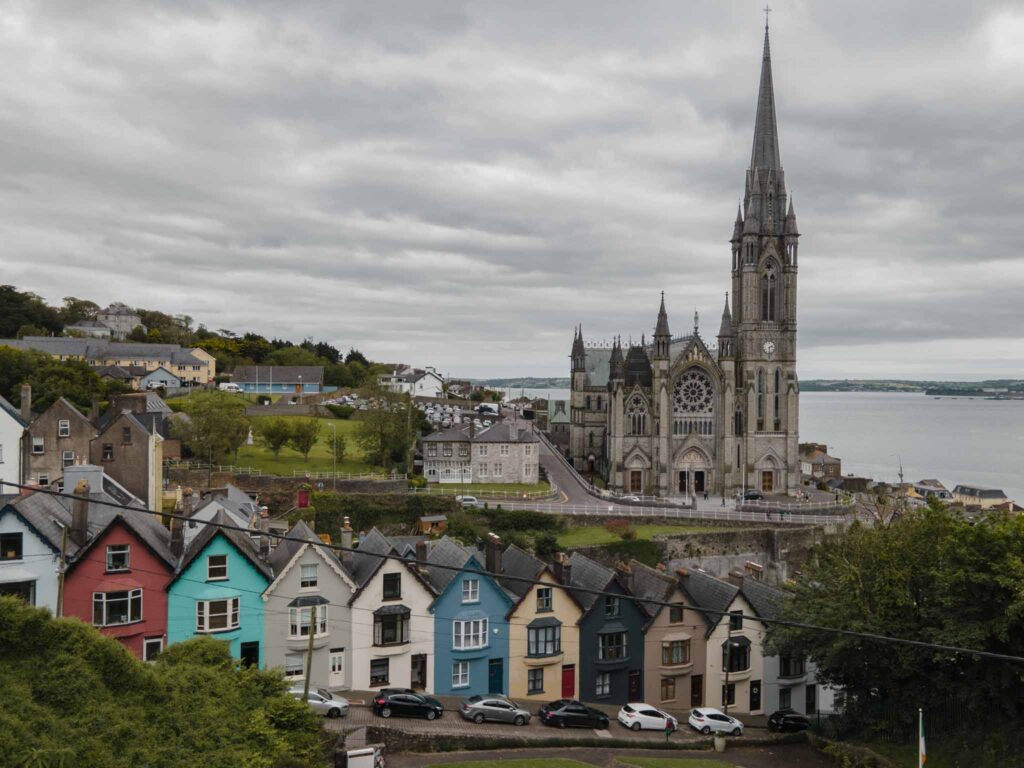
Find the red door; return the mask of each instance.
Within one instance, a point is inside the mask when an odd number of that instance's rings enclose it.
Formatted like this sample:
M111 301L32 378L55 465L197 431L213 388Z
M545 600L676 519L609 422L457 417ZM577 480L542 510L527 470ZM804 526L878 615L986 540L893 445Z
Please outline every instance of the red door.
M563 698L571 699L575 698L575 665L566 665L562 667L562 689L561 694Z

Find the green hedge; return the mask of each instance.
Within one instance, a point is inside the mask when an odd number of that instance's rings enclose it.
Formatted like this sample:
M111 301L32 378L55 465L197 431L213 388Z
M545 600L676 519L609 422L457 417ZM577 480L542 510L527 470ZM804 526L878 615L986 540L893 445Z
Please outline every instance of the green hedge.
M335 418L342 419L349 419L356 410L354 407L345 405L332 404L328 404L324 406Z
M560 531L565 529L566 525L562 517L540 512L527 510L488 509L479 514L486 518L491 530L520 531Z
M338 494L325 492L312 494L312 504L316 511L316 533L329 533L334 538L338 537L344 517L348 516L354 530L358 531L389 524L413 524L421 515L436 514L449 514L458 508L453 497L403 494Z

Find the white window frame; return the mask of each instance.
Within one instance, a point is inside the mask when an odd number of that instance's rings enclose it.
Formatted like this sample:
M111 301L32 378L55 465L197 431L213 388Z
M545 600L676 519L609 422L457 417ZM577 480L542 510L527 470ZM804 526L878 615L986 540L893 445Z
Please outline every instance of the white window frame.
M196 633L203 634L211 634L235 630L240 627L240 597L228 597L220 599L196 601ZM213 619L221 616L225 617L225 626L211 629L210 625ZM213 613L212 605L224 603L224 610Z
M476 578L468 578L463 580L462 585L462 603L479 603L479 597L480 580Z
M153 637L145 638L143 642L143 661L150 662L154 661L155 656L162 652L164 645L164 639L162 635L158 637ZM158 645L156 652L151 654L150 646L154 644Z
M308 638L312 607L297 607L289 609L289 639ZM322 637L328 634L328 604L317 605L316 620L316 629L314 637Z
M478 456L488 456L488 445L478 445Z
M130 545L126 544L113 544L106 546L106 572L118 572L130 570L131 550ZM112 561L115 556L124 554L124 561L123 565L117 566L113 565Z
M428 443L427 448L427 458L435 458L437 455L437 447L436 443Z
M284 664L284 675L286 679L303 679L305 676L305 654L301 653L286 653Z
M63 450L62 453L62 467L65 468L73 466L75 458L74 450Z
M494 468L493 477L502 477L503 469L503 465L500 463L495 463Z
M457 661L453 663L452 672L452 688L464 688L470 686L470 665L468 661Z
M70 420L66 419L58 420L58 437L70 437L71 435Z
M42 437L32 437L32 455L41 455L45 453L45 439Z
M115 592L93 592L93 626L106 627L122 626L143 621L142 602L142 588ZM116 598L119 600L128 599L128 620L120 622L109 622L108 605L113 600L108 596L127 594L128 598ZM97 622L97 607L99 607L101 620ZM137 605L137 615L133 616Z
M480 469L479 473L480 477L489 477L488 466L486 462L485 462L480 464Z
M525 445L524 448L524 455L527 456L531 456L532 452L532 446L530 445Z
M311 564L300 564L300 589L316 589L318 585L317 563L313 563ZM306 569L312 569L312 579L307 574Z
M477 619L453 620L453 649L460 650L473 650L485 648L488 644L488 618Z
M49 477L47 473L43 473L38 475L37 480L37 484L43 487L49 486Z
M506 444L501 444L499 451L499 455L506 456L510 455L510 446Z
M207 556L207 581L223 581L228 579L228 558L226 554L213 554ZM214 558L223 558L223 565L213 563ZM215 568L219 574L221 568L223 568L223 575L213 575Z
M610 695L611 681L611 677L610 673L605 672L596 674L595 685L595 696L606 696Z

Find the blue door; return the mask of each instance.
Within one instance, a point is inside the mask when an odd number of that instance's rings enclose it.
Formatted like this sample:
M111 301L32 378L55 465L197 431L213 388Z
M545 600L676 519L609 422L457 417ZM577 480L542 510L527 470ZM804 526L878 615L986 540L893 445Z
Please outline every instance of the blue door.
M504 694L503 685L503 658L495 658L489 660L489 681L488 692L491 694Z

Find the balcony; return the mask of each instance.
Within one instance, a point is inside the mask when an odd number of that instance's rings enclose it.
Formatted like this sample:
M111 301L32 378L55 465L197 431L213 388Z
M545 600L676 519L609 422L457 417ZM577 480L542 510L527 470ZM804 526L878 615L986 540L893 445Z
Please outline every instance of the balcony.
M747 680L751 677L752 669L748 667L746 670L737 671L728 673L728 679L729 683L740 682ZM720 675L723 685L726 678L726 674L723 670Z

